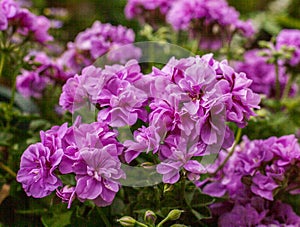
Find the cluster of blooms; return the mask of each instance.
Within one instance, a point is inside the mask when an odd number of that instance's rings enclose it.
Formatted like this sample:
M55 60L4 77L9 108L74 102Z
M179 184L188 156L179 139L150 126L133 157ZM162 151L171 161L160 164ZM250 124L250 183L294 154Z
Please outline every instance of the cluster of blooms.
M193 38L199 39L199 47L203 49L210 49L214 50L218 49L224 45L224 42L229 42L235 32L240 32L243 36L248 37L252 36L254 33L254 29L250 21L246 21L246 22L239 20L239 13L232 7L228 6L227 0L213 0L209 1L203 0L181 0L176 2L175 2L167 16L167 20L175 30L188 30L190 34Z
M232 145L232 134L225 121L231 121L241 127L245 126L247 119L255 113L250 108L258 108L259 96L255 94L248 88L252 82L243 73L239 74L234 72L232 68L228 66L226 61L220 62L215 61L210 54L205 56L178 60L173 58L162 70L154 68L152 73L142 76L139 66L135 60L130 61L124 66L118 65L106 66L104 70L91 66L84 69L81 74L69 79L63 88L63 92L60 99L60 104L63 108L73 112L82 106L87 101L99 107L98 121L107 123L113 127L133 126L138 118L147 124L134 132L134 141L130 140L123 142L126 148L124 152L125 160L130 162L143 152L153 151L158 154L163 163L158 166L158 171L164 175L163 181L167 183L174 183L179 180L179 172L182 167L192 172L191 177L198 177L203 168L197 161L191 159L195 156L203 156L213 151L218 152L218 148ZM146 110L147 105L150 109L150 114Z
M53 39L54 38L47 33L51 25L50 21L46 17L42 16L38 16L32 13L27 9L20 6L16 1L12 0L2 0L0 3L0 31L8 31L9 35L14 36L15 42L19 42L29 38L35 41L40 43L44 43Z
M294 224L299 223L300 219L292 210L290 206L282 203L280 201L272 202L276 196L284 193L299 194L300 179L298 174L300 169L300 147L294 135L289 135L278 138L272 137L265 140L255 140L251 141L245 136L241 145L236 147L235 151L228 161L221 170L217 171L219 167L224 161L229 152L222 151L214 164L209 167L209 171L213 176L198 183L198 186L202 187L203 192L216 197L221 197L227 194L234 204L226 203L214 205L213 209L217 209L217 206L227 206L227 209L222 209L223 214L219 212L220 219L219 220L222 224L229 223L231 218L236 215L242 213L244 219L239 219L247 226L259 224L280 224L283 220L285 224Z
M80 72L82 68L87 66L93 64L96 59L105 54L108 53L109 56L107 56L110 61L124 63L128 60L132 58L137 59L140 55L140 49L133 46L135 35L132 29L129 29L120 25L116 26L109 24L103 24L98 21L95 21L91 28L88 28L84 31L79 33L76 38L74 42L69 42L67 49L58 60L58 63L63 66L70 75L73 75Z
M67 75L59 65L54 60L49 57L43 52L32 52L25 57L24 61L28 63L31 67L31 71L23 69L22 74L17 77L16 86L19 93L25 97L29 97L40 98L42 95L42 93L47 86L47 85L56 83L60 84L65 82L67 79Z
M89 28L85 31L78 34L74 43L69 42L68 48L61 56L56 59L48 57L44 52L32 52L23 60L33 67L30 71L26 70L22 70L22 74L17 77L17 89L24 97L33 97L38 98L42 97L42 93L47 85L55 83L62 84L69 78L80 72L82 68L93 63L98 57L102 56L108 52L108 59L114 62L122 62L130 58L139 58L140 54L140 49L133 46L132 44L135 36L133 31L122 26L113 26L110 24L102 24L98 21L96 21L91 28Z
M153 26L156 26L159 21L165 22L165 16L170 9L173 3L179 0L154 0L150 1L138 0L128 0L127 4L125 8L125 14L128 19L133 19L131 18L137 17L139 21L143 24L143 23L147 23Z
M120 187L119 180L125 176L121 168L121 163L118 157L122 151L122 146L116 139L117 134L109 128L107 124L96 122L89 124L81 124L79 117L73 126L68 127L66 123L60 126L54 126L49 130L40 132L41 142L29 146L24 152L21 159L20 169L17 176L17 180L22 183L24 189L28 196L32 196L36 198L45 197L57 189L57 194L63 201L68 203L69 208L73 200L76 198L82 202L86 200L92 200L97 206L105 206L110 205ZM64 185L56 173L63 174L75 174L76 186Z
M270 227L271 226L297 226L300 222L300 217L295 213L290 205L283 202L279 200L272 202L265 199L261 197L254 195L246 189L247 190L240 191L239 199L229 202L215 203L209 207L212 212L213 220L217 222L219 226L228 226L232 227L247 226Z
M107 66L103 69L90 66L83 69L81 75L70 78L64 86L60 99L60 104L64 109L74 112L87 102L96 106L99 110L96 122L89 124L82 124L78 121L69 129L66 124L59 126L54 126L50 131L40 133L42 142L29 146L22 156L20 170L17 178L29 196L40 197L46 196L54 190L58 188L57 195L69 204L76 197L81 201L88 199L93 201L100 206L109 205L119 188L118 180L124 175L120 168L122 159L129 163L143 152L157 154L161 162L157 167L157 171L163 175L163 182L173 184L179 180L181 170L185 168L188 178L192 181L198 180L206 170L199 161L192 158L219 152L221 147L230 147L233 141L233 134L225 122L234 122L240 127L245 126L249 117L254 115L252 108L258 108L259 96L249 89L251 82L243 73L238 74L229 66L226 61L220 62L214 60L211 55L206 55L177 60L173 57L162 70L155 68L150 74L142 75L141 69L136 60L131 60L124 65L117 65ZM139 119L142 125L134 131L132 140L127 140L122 144L118 142L116 138L119 127L132 126L136 124ZM63 184L53 172L57 170L62 174L74 173L77 182L75 186L58 189Z
M250 87L253 91L260 94L264 94L270 98L275 97L276 90L275 86L276 82L276 78L275 67L274 65L267 62L267 58L260 55L261 49L254 49L249 51L245 52L243 61L237 62L235 66L235 70L239 72L241 71L245 72L248 77L253 80L253 82ZM288 78L285 67L279 64L279 79L281 90L282 92L287 83ZM293 84L292 89L290 92L290 96L294 94L297 88L297 84Z
M154 0L150 1L130 0L125 9L125 13L128 19L137 16L141 19L141 18L152 25L156 23L157 15L161 15L162 18L166 17L166 21L176 30L187 30L192 38L199 40L199 47L202 49L209 49L214 50L218 49L231 40L234 33L237 32L241 33L244 37L251 37L254 33L254 28L250 21L243 21L239 20L239 13L234 8L229 6L226 0L212 0L208 1L204 0L177 0L171 1L159 0L161 1ZM157 12L159 8L161 11Z
M287 64L293 67L299 65L300 61L300 30L294 29L283 29L278 35L276 39L276 47L278 50L283 46L291 47L294 48L294 52L293 55Z

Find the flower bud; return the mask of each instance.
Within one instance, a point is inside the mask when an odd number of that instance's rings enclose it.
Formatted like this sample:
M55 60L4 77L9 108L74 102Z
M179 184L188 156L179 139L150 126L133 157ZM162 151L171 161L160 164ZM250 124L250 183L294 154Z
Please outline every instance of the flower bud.
M163 192L165 193L171 191L173 191L174 187L172 184L165 184L164 187Z
M133 218L129 216L125 216L117 220L122 226L127 227L134 227L136 222L137 221Z
M148 224L150 225L154 225L156 221L157 217L153 211L149 210L148 209L145 213L144 217L144 221Z
M184 210L173 209L175 210L171 210L168 215L167 218L169 220L175 220L179 219L181 214L183 211Z

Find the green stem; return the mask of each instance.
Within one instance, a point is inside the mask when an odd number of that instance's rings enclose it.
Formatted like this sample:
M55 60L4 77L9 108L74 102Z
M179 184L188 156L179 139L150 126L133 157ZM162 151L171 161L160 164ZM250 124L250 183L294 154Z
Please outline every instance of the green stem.
M217 169L212 175L216 175L216 173L222 169L225 165L229 159L233 154L238 143L241 137L242 133L242 128L238 128L238 129L234 143L233 147L232 148L225 159Z
M142 227L147 227L149 226L140 222L136 221L135 224Z
M229 64L230 64L231 56L231 45L234 34L232 34L232 36L228 38L228 41L226 51L226 55L228 63Z
M194 40L193 38L194 44L193 42L191 51L193 54L197 55L197 53L199 50L199 45L201 37L199 34L197 37L196 36Z
M4 164L5 163L0 162L0 168L2 169L11 175L12 177L16 178L17 175L16 174L12 169Z
M163 224L168 221L168 217L164 218L157 226L158 227L162 227Z
M294 73L292 73L288 79L288 81L285 87L283 92L282 99L283 100L289 97L287 96L289 95L292 84L294 81L295 77L296 77Z
M275 89L275 94L276 100L279 100L280 98L280 92L281 94L280 89L279 74L279 66L277 60L275 63L275 68L276 82L275 87L276 91Z
M8 110L9 114L7 120L7 130L11 129L10 128L10 124L12 119L13 106L15 101L16 89L16 81L17 75L19 71L20 67L22 67L20 64L16 69L13 74L13 82L11 90L11 94L10 101L8 108L9 108Z
M31 210L16 210L15 213L18 214L33 215L39 215L47 213L49 211L46 209L33 209Z
M2 77L2 73L4 65L5 59L5 55L3 54L0 55L1 56L0 63L0 79Z
M102 212L101 208L97 208L97 211L100 216L102 220L105 224L106 227L112 227L112 226L109 221L105 214Z
M187 177L183 176L181 184L181 189L180 198L180 202L183 207L184 204L185 190L186 182L186 178Z

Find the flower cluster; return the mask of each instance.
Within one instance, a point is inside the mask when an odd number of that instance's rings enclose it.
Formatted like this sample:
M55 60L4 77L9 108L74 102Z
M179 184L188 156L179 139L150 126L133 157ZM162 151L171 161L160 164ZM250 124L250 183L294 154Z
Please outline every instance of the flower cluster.
M181 0L174 3L171 9L167 15L167 20L175 30L188 30L192 38L200 39L199 42L199 47L203 49L210 49L214 50L218 49L224 45L224 42L229 42L235 32L240 32L243 36L248 37L252 36L254 33L254 29L250 21L246 21L246 22L239 20L239 13L232 7L228 6L228 3L224 0L214 0L210 1L200 0Z
M152 73L143 75L137 61L132 60L123 65L107 66L103 69L90 66L83 69L82 74L69 79L63 88L63 92L60 98L60 105L65 109L74 112L87 102L94 105L99 109L98 116L98 121L91 124L81 124L77 122L69 129L66 124L59 127L55 126L51 130L41 133L42 142L31 146L24 152L18 177L28 195L36 197L44 197L63 184L55 174L57 170L62 174L75 174L76 185L71 187L67 186L58 191L58 196L70 203L76 197L81 201L88 199L101 206L110 204L119 187L118 180L124 176L120 168L121 164L119 157L129 163L143 152L157 154L161 161L156 170L162 174L164 183L174 183L179 180L181 168L185 170L189 179L193 181L198 180L201 174L206 171L204 166L198 161L193 158L213 153L217 153L221 147L229 147L232 143L232 133L226 125L226 121L236 123L240 128L244 126L250 116L255 115L251 108L258 108L259 97L249 89L250 82L243 73L238 74L225 62L217 62L210 55L177 60L172 58L162 70L154 68ZM125 141L123 145L116 141L117 132L109 130L109 126L116 128L127 126L132 126L137 123L138 119L143 122L142 126L134 131L134 139ZM39 187L39 194L34 190Z
M67 75L59 65L54 60L49 57L43 52L32 52L26 56L24 60L27 63L31 66L30 70L22 69L22 74L17 77L16 86L19 93L26 97L31 97L38 98L42 97L42 93L47 86L47 85L56 83L59 84L64 83L67 79Z
M253 91L260 94L264 94L270 98L275 97L276 89L276 74L274 65L267 62L267 57L261 56L260 52L264 50L254 49L249 51L245 52L244 56L244 60L236 63L235 67L236 71L241 72L245 72L248 77L253 80L253 82L250 87ZM285 67L279 64L279 71L278 69L279 77L279 81L282 92L287 84L288 78ZM296 84L294 83L290 92L290 95L292 95L296 89Z
M245 136L242 143L236 147L235 151L228 161L220 171L218 168L224 161L228 153L224 151L220 152L220 155L214 164L210 168L209 172L214 175L197 184L202 188L203 192L213 196L220 197L228 194L230 198L234 203L232 210L220 217L220 221L226 223L235 215L237 211L243 210L244 215L250 215L247 225L263 224L268 223L269 215L284 215L280 212L287 212L295 216L288 205L281 204L279 201L276 202L287 208L280 211L272 202L276 196L284 193L299 194L300 192L299 188L300 180L298 172L300 167L300 147L294 135L289 135L278 138L272 137L265 140L255 140L251 141ZM274 221L278 218L273 217L270 221ZM273 209L277 210L272 213L268 213ZM261 200L260 207L257 200ZM300 217L297 217L297 220L299 223ZM227 208L222 211L226 213ZM255 220L257 223L250 222ZM269 224L278 224L270 222ZM245 222L248 219L245 217Z
M241 194L240 200L233 203L232 202L216 203L210 206L213 216L216 219L219 226L229 226L233 227L246 226L258 226L262 227L273 226L297 226L300 222L300 217L295 213L290 205L277 200L273 202L268 201L258 196L251 195L251 193L243 191Z
M2 0L0 3L0 31L7 31L10 35L14 37L15 42L20 42L26 39L30 39L37 42L42 43L53 40L53 37L48 34L48 31L51 26L50 21L46 17L42 16L38 16L30 12L28 9L20 7L16 1L12 0ZM12 34L10 33L15 32Z
M98 21L95 21L91 28L88 28L84 31L79 33L76 38L74 42L69 42L67 49L58 60L59 64L66 68L67 72L73 75L80 72L83 67L90 65L98 58L104 54L108 53L108 59L115 62L119 62L123 63L127 60L134 58L138 58L140 55L140 50L132 45L135 39L135 35L132 29L128 29L120 25L116 26L109 24L103 24Z
M74 43L70 42L68 45L68 49L57 58L50 58L43 52L33 51L23 60L31 66L30 70L22 69L22 74L17 77L17 90L25 97L41 98L43 92L48 85L55 84L64 84L68 78L73 77L75 74L80 72L83 67L90 65L98 58L108 52L108 59L114 62L121 62L131 58L137 58L141 55L140 50L132 45L135 36L132 30L121 26L113 26L109 24L102 24L98 21L96 21L91 28L89 28L85 31L78 34Z
M20 169L17 176L17 180L22 184L24 189L28 196L32 196L36 198L45 197L57 189L57 195L65 202L69 203L70 208L72 201L76 198L82 202L88 199L93 201L97 206L106 206L111 204L120 185L119 180L125 176L121 168L121 163L118 156L122 150L122 145L117 142L116 137L116 132L110 130L107 124L97 122L90 124L81 124L79 118L72 127L68 127L66 123L60 126L53 126L50 130L40 132L41 142L29 146L24 152L21 158ZM57 175L75 174L76 185L64 185Z
M138 0L129 0L125 9L125 14L129 19L136 17L143 23L147 22L155 28L160 21L169 23L176 31L181 30L189 31L190 37L199 41L199 47L202 49L216 50L223 46L232 40L234 33L238 32L245 37L251 37L254 33L254 27L250 21L243 21L239 19L239 13L234 8L229 6L226 0L212 0L208 1L204 0L171 0L173 1L159 0L144 1Z
M125 8L125 14L128 19L133 19L131 18L137 17L141 23L147 23L153 26L156 26L159 21L165 21L165 16L170 9L173 3L179 0L150 0L146 1L140 0L128 0L127 4Z
M204 172L204 166L192 158L218 152L221 147L229 147L233 141L232 133L225 122L234 122L240 127L244 127L249 117L254 115L253 108L258 108L260 97L249 89L251 82L243 73L237 74L225 61L219 62L214 60L210 54L202 57L197 56L179 60L172 58L162 70L155 68L150 74L142 75L140 67L135 60L129 61L125 66L119 65L107 66L103 69L90 66L83 69L82 74L68 80L63 88L63 92L60 98L60 105L65 109L73 112L79 109L88 102L96 106L99 110L97 120L108 124L112 127L134 126L139 118L143 123L141 127L133 132L134 139L125 141L124 159L129 163L143 152L157 154L162 163L157 168L158 172L164 175L163 181L167 183L176 183L179 179L179 172L183 167L188 173L189 179L194 180L199 179L200 174Z
M300 30L294 29L283 29L278 35L276 39L276 47L278 50L284 46L292 48L294 48L294 52L292 57L291 58L287 63L291 66L297 66L300 62Z

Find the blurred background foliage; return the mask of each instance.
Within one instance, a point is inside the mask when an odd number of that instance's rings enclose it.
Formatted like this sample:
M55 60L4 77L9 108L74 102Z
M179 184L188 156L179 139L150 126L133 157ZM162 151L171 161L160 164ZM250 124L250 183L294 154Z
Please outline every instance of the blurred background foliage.
M74 39L77 34L88 27L90 27L95 20L99 20L104 23L110 23L114 25L120 24L132 28L137 32L139 29L139 24L134 20L126 20L124 13L124 8L126 4L126 0L112 0L108 1L98 0L87 0L83 1L77 0L32 0L33 6L42 14L47 14L46 9L54 7L67 9L68 15L64 22L63 32L59 33L59 39L65 43ZM272 35L277 34L281 28L296 28L300 29L300 0L250 0L246 1L228 0L229 4L237 9L241 14L241 16L246 18L251 17L256 21L256 24L262 26L260 29L259 39L263 38L267 39ZM137 41L139 37L137 33Z

